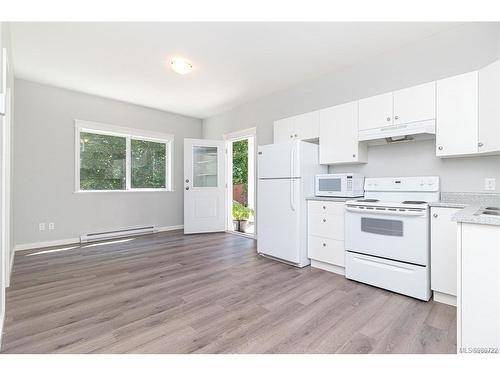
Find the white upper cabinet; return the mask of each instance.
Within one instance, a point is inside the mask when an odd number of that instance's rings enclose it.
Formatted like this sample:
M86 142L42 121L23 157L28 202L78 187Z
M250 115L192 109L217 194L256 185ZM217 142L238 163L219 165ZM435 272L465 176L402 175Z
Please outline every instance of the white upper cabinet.
M437 107L436 156L455 156L473 154L478 153L478 71L472 72L448 78L437 81Z
M359 100L359 131L364 130L383 127L393 125L393 92L383 94Z
M367 154L366 145L358 143L358 102L352 102L328 108L319 111L320 126L319 131L320 144L319 151L320 164L334 164L357 163L363 163L367 162Z
M500 149L500 60L487 66L479 71L479 131L478 148L480 153L487 153L498 152Z
M317 139L319 136L319 111L315 111L275 121L274 124L274 143L278 143L296 140L304 140Z
M319 137L319 111L314 111L299 115L293 117L294 121L295 131L295 137L301 140L305 140L316 139Z
M274 143L280 143L293 140L295 131L293 124L293 118L289 118L281 119L274 122L273 134L274 138Z
M436 117L436 82L431 82L420 85L411 87L396 91L393 93L394 105L394 124L398 125L408 123L429 120L434 120Z

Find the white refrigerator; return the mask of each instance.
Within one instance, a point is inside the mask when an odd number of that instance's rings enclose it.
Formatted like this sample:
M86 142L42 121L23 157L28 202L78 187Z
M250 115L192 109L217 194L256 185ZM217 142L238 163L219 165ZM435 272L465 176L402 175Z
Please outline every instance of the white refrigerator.
M307 256L307 216L306 197L313 196L315 191L314 187L315 175L327 173L327 167L319 165L319 148L317 144L300 141L277 143L258 147L258 180L257 203L257 250L259 254L300 267L308 266L311 262Z

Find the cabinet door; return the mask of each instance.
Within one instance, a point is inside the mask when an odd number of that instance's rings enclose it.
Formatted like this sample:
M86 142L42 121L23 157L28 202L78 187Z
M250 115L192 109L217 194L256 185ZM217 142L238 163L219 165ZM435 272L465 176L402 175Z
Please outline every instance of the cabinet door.
M366 162L366 145L359 145L358 138L358 102L351 102L344 104L324 109L319 112L320 116L319 151L320 164L331 164L361 162Z
M394 124L403 124L434 119L436 118L436 81L399 90L394 92Z
M342 267L345 267L345 258L344 241L336 240L328 238L319 237L315 236L308 236L308 257L315 260L335 265Z
M294 138L297 139L302 140L317 139L319 136L319 111L313 111L315 112L310 112L299 115L293 117L294 127Z
M478 144L479 152L495 152L500 151L500 60L487 66L479 71L479 135Z
M431 289L446 294L456 296L457 290L457 223L451 220L451 217L461 209L449 208L443 208L433 207L431 210Z
M284 118L286 119L281 119L274 122L274 138L273 142L276 143L288 142L293 140L294 133L294 129L293 118Z
M500 348L500 342L500 227L496 226L463 223L461 237L461 269L459 307L459 313L462 348Z
M359 131L363 130L393 125L393 92L389 93L383 94L359 100Z
M437 81L437 108L436 141L436 156L457 156L477 153L478 149L478 72L476 71Z

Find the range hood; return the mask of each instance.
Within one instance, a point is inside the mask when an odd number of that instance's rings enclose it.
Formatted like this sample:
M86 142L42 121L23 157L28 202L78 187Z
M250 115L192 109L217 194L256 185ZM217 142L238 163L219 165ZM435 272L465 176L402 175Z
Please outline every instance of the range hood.
M435 119L429 120L404 124L394 125L377 128L367 129L359 131L358 138L359 141L367 142L369 144L381 144L405 142L411 141L426 140L435 138Z

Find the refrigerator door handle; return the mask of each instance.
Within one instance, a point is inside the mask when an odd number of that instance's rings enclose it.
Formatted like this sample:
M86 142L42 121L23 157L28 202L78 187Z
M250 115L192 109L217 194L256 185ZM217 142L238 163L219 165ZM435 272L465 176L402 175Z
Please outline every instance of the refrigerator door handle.
M292 211L295 211L295 194L294 189L295 191L294 184L294 177L293 179L294 173L294 168L295 148L296 147L292 146L290 156L290 204Z

